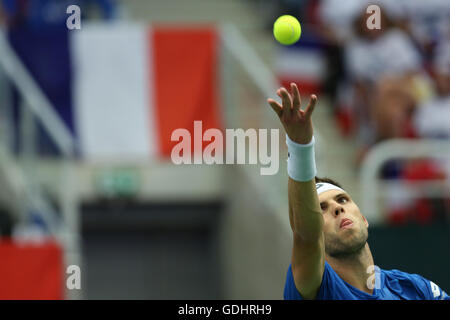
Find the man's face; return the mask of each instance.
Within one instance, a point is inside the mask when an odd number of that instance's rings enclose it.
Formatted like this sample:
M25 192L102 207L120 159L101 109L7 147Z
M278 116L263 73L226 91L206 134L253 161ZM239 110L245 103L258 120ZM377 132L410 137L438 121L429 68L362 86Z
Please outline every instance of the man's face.
M325 252L330 256L336 258L341 258L350 256L355 253L359 252L365 245L368 238L368 222L362 215L357 205L352 200L348 194L339 190L330 190L319 194L319 200L323 215L324 221Z

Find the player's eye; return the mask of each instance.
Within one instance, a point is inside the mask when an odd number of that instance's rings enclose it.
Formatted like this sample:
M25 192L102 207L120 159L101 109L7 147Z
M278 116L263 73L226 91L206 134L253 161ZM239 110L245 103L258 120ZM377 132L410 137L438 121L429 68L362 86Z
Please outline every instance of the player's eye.
M323 212L324 211L327 209L327 205L325 203L321 203L320 206Z
M339 203L344 203L348 202L348 197L347 199L344 195L342 198L341 196L338 200Z

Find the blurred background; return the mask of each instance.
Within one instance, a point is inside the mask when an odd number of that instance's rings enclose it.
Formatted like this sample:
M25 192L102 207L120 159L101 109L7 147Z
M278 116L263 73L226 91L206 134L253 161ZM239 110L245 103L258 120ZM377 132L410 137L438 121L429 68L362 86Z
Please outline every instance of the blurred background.
M276 87L296 81L305 100L313 92L320 98L314 116L318 175L336 179L349 192L370 222L369 243L378 267L418 273L450 291L449 265L450 223L450 2L445 0L343 0L69 0L0 0L0 16L0 238L0 299L281 299L292 246L288 215L285 134L265 98L276 98ZM203 131L209 128L280 129L280 171L274 176L260 176L260 165L173 165L170 156L175 143L170 139L173 129L188 128L194 140L193 120L202 120ZM303 32L299 42L291 46L278 45L271 34L274 20L282 14L291 14L300 20ZM381 30L366 29L368 4L378 4L381 9ZM65 10L72 4L81 8L81 29L68 30L66 22L73 12ZM70 289L77 281L70 265L79 266L81 288Z

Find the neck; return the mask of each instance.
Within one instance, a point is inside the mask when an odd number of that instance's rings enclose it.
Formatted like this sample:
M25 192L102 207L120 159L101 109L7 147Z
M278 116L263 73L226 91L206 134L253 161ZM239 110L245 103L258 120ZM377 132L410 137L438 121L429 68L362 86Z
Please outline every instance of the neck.
M367 272L369 267L374 265L373 259L368 243L357 253L353 255L349 256L336 258L328 255L326 257L327 261L333 269L344 281L358 289L365 292L372 294L374 289L370 289L367 283L368 279L372 274Z

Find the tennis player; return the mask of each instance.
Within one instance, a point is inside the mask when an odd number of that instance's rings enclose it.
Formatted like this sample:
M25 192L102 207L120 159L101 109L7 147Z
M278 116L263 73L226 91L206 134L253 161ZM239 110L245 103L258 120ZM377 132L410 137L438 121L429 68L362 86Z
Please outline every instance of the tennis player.
M300 94L296 85L292 82L291 93L285 88L278 89L277 94L282 100L281 104L272 99L268 99L269 104L279 117L286 132L286 141L288 148L288 191L290 224L293 232L293 246L291 262L287 272L284 294L284 299L323 299L328 300L343 299L347 300L380 299L396 300L401 299L426 299L441 300L450 298L442 289L432 282L416 274L410 274L396 270L386 271L375 266L373 257L367 241L368 237L368 222L350 196L339 184L330 179L322 179L316 178L313 129L311 117L318 98L312 94L308 106L302 111Z

